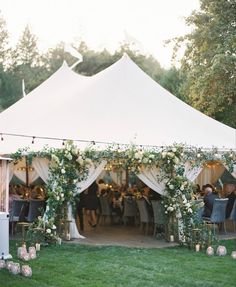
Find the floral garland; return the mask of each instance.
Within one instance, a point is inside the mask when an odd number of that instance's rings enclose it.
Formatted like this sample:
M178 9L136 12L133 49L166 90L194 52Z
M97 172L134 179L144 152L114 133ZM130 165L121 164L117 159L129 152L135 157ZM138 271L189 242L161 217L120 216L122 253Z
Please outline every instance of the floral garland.
M167 147L154 148L148 149L141 146L130 145L130 146L111 145L102 150L96 150L94 145L90 146L83 151L79 150L72 141L67 141L62 149L45 148L40 152L31 152L27 149L19 150L11 156L16 162L26 155L29 163L31 162L34 157L47 157L50 161L50 176L46 188L48 200L47 199L48 207L47 214L49 218L54 218L59 211L61 207L69 202L72 203L77 195L77 183L87 178L89 168L92 163L96 165L105 159L108 164L112 165L114 169L128 169L134 172L138 173L145 167L150 168L154 166L159 168L161 174L157 176L161 182L163 179L166 184L164 202L165 211L169 218L174 214L179 218L181 217L186 227L191 223L193 211L193 207L191 203L192 184L183 176L185 163L189 162L192 167L202 165L208 161L221 161L231 172L236 161L236 152L232 150L224 152L221 152L216 149L208 150L187 147L183 145L175 145Z

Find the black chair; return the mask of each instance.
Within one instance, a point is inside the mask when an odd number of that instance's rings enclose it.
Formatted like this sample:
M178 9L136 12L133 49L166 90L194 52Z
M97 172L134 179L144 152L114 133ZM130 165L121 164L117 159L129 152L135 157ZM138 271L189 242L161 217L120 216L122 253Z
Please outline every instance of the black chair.
M149 225L152 221L152 219L150 215L149 214L148 209L146 203L144 199L139 199L138 201L137 199L137 204L139 212L140 218L140 224L141 230L144 230L144 225L145 227L145 234L147 235L148 233Z
M138 212L137 205L135 198L136 197L128 196L130 197L125 196L124 199L124 203L123 220L125 225L126 225L128 220L131 219L133 219L134 224L135 224Z
M13 202L12 206L12 210L9 216L9 221L11 224L11 228L12 234L14 234L15 224L15 223L24 221L26 216L28 212L29 204L27 200L19 199L14 199Z
M219 228L219 224L223 224L224 228L224 232L226 233L226 228L225 224L226 216L226 207L228 202L228 198L223 198L225 199L215 199L214 201L211 217L203 217L203 219L206 223L210 223L214 225L214 231L215 233L215 228L216 224Z
M154 229L153 236L155 237L157 233L157 228L159 227L164 229L165 221L166 223L165 216L165 211L164 207L161 203L160 201L156 200L152 200L151 202L153 210L154 220Z
M35 200L31 199L29 202L29 211L27 216L25 217L25 221L29 222L33 222L38 216L42 215L42 214L45 209L45 201L43 200Z

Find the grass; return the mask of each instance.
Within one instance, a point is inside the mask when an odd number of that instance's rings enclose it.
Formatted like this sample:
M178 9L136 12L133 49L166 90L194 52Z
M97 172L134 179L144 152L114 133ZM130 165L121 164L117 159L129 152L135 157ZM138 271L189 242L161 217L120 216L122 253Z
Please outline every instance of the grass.
M236 249L236 239L225 241L219 243L226 246L228 251L228 255L224 257L215 256L211 257L206 256L204 252L197 253L184 247L180 247L160 249L149 249L114 247L100 247L71 244L67 244L45 247L38 253L38 258L27 263L32 267L33 275L31 278L25 278L20 275L11 275L6 269L0 270L0 287L6 287L11 286L18 287L29 286L38 287L74 287L83 286L90 287L136 286L134 287L163 286L202 286L206 287L215 286L234 287L236 280L236 261L230 257L231 252ZM16 241L10 241L10 251L12 255L15 255L17 247ZM13 256L15 262L17 256Z

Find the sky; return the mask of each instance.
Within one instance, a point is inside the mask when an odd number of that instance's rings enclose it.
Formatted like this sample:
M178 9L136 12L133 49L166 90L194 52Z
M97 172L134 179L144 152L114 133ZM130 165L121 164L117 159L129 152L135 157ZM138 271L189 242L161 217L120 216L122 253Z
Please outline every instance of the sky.
M199 0L0 0L0 8L1 14L6 21L8 31L10 35L11 46L15 44L21 35L26 25L29 25L33 34L37 36L39 49L44 51L62 41L68 43L78 43L82 40L86 42L89 47L95 50L99 50L106 48L112 52L124 41L135 42L136 48L145 53L152 54L160 63L163 67L168 68L171 66L172 47L164 45L164 41L187 33L191 31L185 24L184 18L190 15L193 10L199 8Z

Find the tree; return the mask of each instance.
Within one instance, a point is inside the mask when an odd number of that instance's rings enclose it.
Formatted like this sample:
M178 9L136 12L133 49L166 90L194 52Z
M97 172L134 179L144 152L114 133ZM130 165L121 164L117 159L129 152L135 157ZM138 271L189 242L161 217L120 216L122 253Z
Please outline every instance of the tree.
M209 115L233 127L236 127L236 69L236 4L236 0L200 0L200 11L195 11L187 18L186 23L194 28L191 33L177 40L178 45L184 42L188 45L182 60L181 73L184 80L181 86L181 92L186 101L196 108Z

